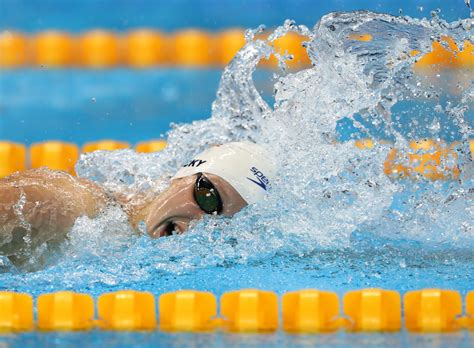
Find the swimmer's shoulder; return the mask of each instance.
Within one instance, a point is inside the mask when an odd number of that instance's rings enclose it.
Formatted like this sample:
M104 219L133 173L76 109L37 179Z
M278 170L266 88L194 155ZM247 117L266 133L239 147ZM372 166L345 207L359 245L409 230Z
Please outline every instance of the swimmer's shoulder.
M68 181L72 181L76 178L64 171L58 170L52 170L45 167L34 169L30 169L13 173L5 178L0 179L0 182L6 183L15 182L22 182L29 183L27 182L48 181L55 181L59 180Z
M24 185L37 184L71 186L76 185L83 185L90 188L101 189L100 186L86 179L76 177L64 171L58 170L52 170L45 167L34 169L30 169L14 173L4 178L0 178L0 184L6 185L10 184L15 185Z
M44 196L44 198L63 194L68 197L77 199L77 203L81 205L85 211L89 212L89 210L96 211L98 206L106 204L108 197L104 189L99 185L86 179L76 177L64 171L53 170L43 167L44 168L32 169L14 173L7 177L0 179L0 192L15 189L23 190L33 196Z

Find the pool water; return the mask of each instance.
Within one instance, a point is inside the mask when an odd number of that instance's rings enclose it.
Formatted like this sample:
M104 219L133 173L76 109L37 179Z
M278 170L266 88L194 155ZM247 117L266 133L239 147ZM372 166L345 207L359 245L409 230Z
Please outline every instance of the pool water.
M145 0L70 0L66 2L54 0L3 0L1 6L0 29L18 29L28 32L54 28L77 32L96 27L103 27L113 30L125 30L138 27L156 27L166 31L189 27L218 30L234 27L252 28L264 24L270 27L280 25L287 18L293 19L301 24L312 26L318 18L332 11L352 11L363 9L397 15L401 12L412 17L429 17L431 11L439 9L446 20L451 21L466 17L470 14L464 0L453 0L448 3L443 0L403 0L396 2L389 0L339 0L330 2L307 0L292 1L282 0L260 0L256 2L237 0L229 0L220 4L213 0L183 0L163 2L152 2Z
M25 334L18 338L13 336L3 338L4 342L12 347L21 347L32 345L54 347L88 345L92 346L101 345L120 347L138 346L143 347L156 347L157 345L169 347L275 347L312 347L316 346L329 347L381 347L416 347L420 346L439 347L470 347L474 341L473 333L419 334L348 334L312 335L289 335L281 333L269 334L188 334L148 333L135 333L88 332L84 333L59 333Z
M49 140L57 140L66 141L81 145L87 142L105 139L112 139L126 141L131 143L165 137L171 123L187 123L209 117L222 71L218 69L153 69L145 70L115 69L99 71L89 70L57 70L23 69L2 71L0 87L1 102L0 135L1 139L27 144ZM271 71L261 71L255 77L267 95L271 95Z
M14 268L5 257L0 259L2 270L0 288L34 294L68 289L97 296L105 292L129 288L158 294L179 289L209 290L218 296L226 291L244 288L258 288L282 293L303 288L314 288L342 293L358 288L379 287L401 291L433 287L459 290L463 296L474 287L473 168L466 141L472 138L472 82L460 79L457 93L447 93L439 79L427 82L412 72L411 50L429 51L432 38L447 34L459 41L472 37L467 20L461 25L448 25L436 18L431 22L364 12L325 15L312 31L286 23L274 35L291 30L310 35L309 52L316 66L298 73L253 73L258 61L270 50L266 42L251 40L221 76L219 71L146 71L114 70L101 72L79 71L13 71L2 74L3 117L0 124L8 139L28 143L52 138L80 143L106 137L134 142L160 136L169 130L169 121L186 122L166 134L170 146L160 154L140 155L130 151L109 153L99 152L84 156L77 165L78 174L115 190L153 185L158 178L166 177L195 153L217 142L252 139L267 145L281 169L272 192L265 201L238 213L233 219L208 218L193 225L189 233L156 240L130 232L123 212L113 206L95 219L79 218L66 242L43 255L44 249L32 256L32 263L45 263L30 273ZM234 335L214 334L114 333L94 331L86 333L55 334L33 333L5 336L0 341L12 345L80 345L249 346L367 346L427 345L442 346L471 346L474 339L472 333L437 335L410 335L404 332L391 335L340 334L328 335ZM433 182L421 177L414 180L388 178L381 167L391 147L380 143L371 151L357 151L351 139L355 136L389 140L405 151L408 140L424 137L460 142L457 152L462 172L458 180ZM344 38L352 31L373 33L374 39L371 43L348 42Z

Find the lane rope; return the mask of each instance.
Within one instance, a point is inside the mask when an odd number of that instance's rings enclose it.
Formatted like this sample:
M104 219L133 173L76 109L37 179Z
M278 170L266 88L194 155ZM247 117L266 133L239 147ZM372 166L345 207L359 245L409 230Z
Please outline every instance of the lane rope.
M94 329L126 331L141 330L156 330L176 332L211 332L218 329L227 332L273 332L280 329L290 333L328 333L343 330L350 332L398 332L403 329L418 333L435 332L440 333L474 329L474 291L470 291L465 298L465 311L459 291L439 289L425 289L406 292L403 296L397 291L381 289L365 289L349 291L343 295L341 313L339 296L334 292L310 289L288 292L279 298L275 292L252 289L225 292L220 298L220 313L217 312L217 297L209 292L183 290L161 294L157 300L151 292L124 290L102 294L96 300L89 294L65 291L38 295L36 300L37 320L34 320L34 299L30 294L4 291L0 293L0 330L5 331L29 331L37 329L43 331L73 331ZM159 318L155 315L159 308Z

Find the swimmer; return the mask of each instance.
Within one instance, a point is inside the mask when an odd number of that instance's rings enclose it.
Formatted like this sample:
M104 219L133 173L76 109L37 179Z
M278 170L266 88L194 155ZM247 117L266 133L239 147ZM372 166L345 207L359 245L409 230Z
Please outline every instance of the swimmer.
M94 218L109 205L114 204L120 205L128 217L132 227L136 228L139 222L144 221L147 232L152 238L156 238L184 233L192 221L200 219L207 214L231 217L246 206L262 199L270 187L275 173L275 168L262 148L258 145L248 142L235 142L211 147L195 157L181 168L171 180L170 186L159 195L151 198L113 196L96 183L84 179L73 177L64 172L48 170L44 168L19 172L0 180L0 255L7 256L15 264L20 265L25 262L29 252L42 245L56 245L65 239L77 218L83 216Z

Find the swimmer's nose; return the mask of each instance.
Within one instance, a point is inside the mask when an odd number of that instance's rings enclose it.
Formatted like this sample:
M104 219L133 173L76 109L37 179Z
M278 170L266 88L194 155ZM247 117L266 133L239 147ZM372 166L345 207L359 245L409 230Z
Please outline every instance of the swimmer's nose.
M184 233L188 228L191 221L202 218L204 213L195 202L194 194L195 175L177 180L173 181L169 189L164 192L157 197L150 207L150 211L145 221L148 234L154 238L176 234Z

